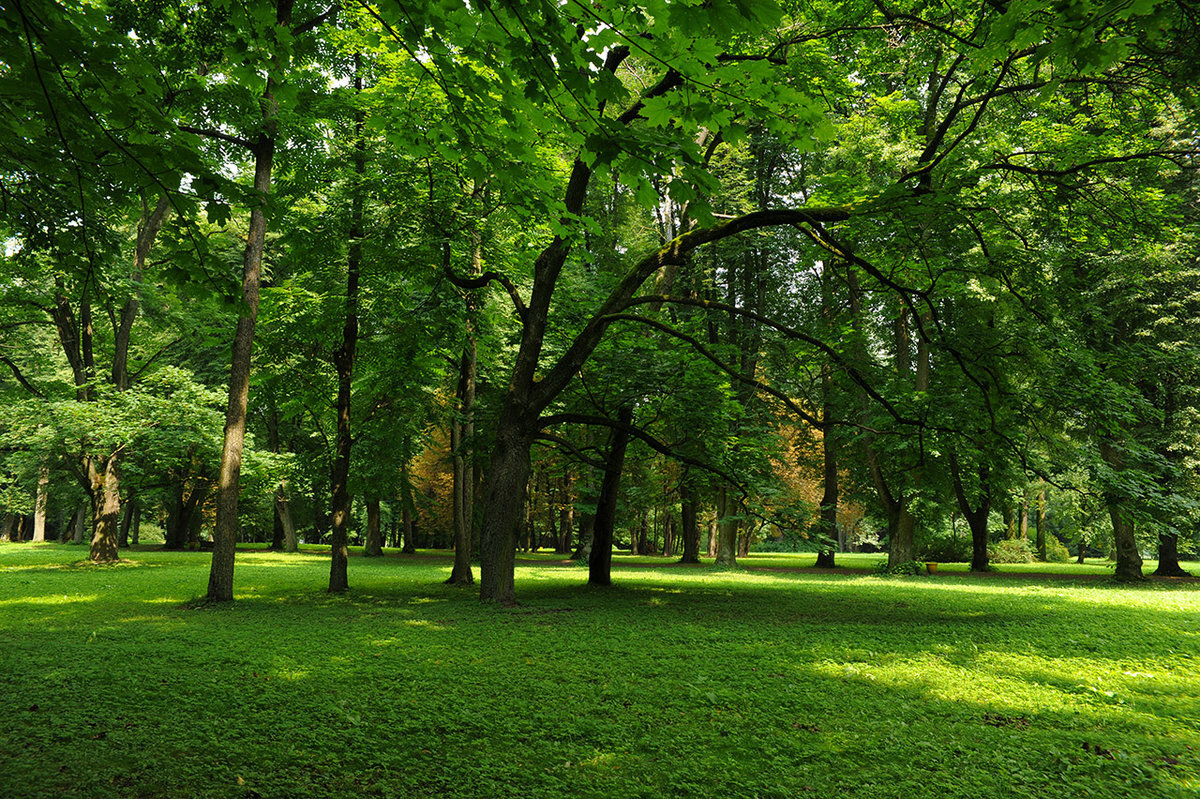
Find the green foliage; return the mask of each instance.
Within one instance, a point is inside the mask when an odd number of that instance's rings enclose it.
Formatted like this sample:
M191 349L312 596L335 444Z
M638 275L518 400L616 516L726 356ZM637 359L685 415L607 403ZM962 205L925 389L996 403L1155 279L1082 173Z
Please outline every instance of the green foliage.
M1020 539L1003 539L998 542L989 545L988 549L989 561L998 564L1031 563L1036 560L1036 553L1028 540Z
M924 561L907 561L890 565L886 562L882 562L876 565L873 573L877 576L916 576L927 573L926 565Z
M1051 537L1046 541L1046 561L1050 563L1063 563L1070 561L1070 553L1067 547L1055 538Z

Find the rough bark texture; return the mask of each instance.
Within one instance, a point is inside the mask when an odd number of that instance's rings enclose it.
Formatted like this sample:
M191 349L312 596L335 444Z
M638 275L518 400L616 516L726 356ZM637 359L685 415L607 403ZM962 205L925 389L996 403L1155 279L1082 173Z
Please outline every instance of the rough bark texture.
M118 548L119 544L120 509L118 458L114 453L104 461L102 471L96 467L94 459L89 476L92 482L92 495L94 519L92 536L89 558L94 562L116 562L119 558Z
M972 540L972 557L970 570L974 572L989 571L988 538L988 519L991 508L990 470L986 465L980 466L978 472L979 483L977 504L973 506L967 495L963 482L957 455L951 454L950 458L951 472L955 496L959 510L967 521Z
M213 554L207 593L208 601L231 601L233 597L235 546L238 533L238 505L242 457L245 435L253 338L257 316L266 232L265 204L271 188L271 176L274 157L277 107L274 98L274 80L269 78L263 100L265 126L254 147L255 169L253 187L260 199L252 209L243 260L242 289L243 308L238 320L233 343L229 387L218 488ZM282 27L290 22L291 0L278 0L276 8L277 21Z
M589 560L589 586L611 586L611 566L614 530L620 483L625 457L630 436L626 428L633 422L633 412L631 407L625 406L618 411L618 421L622 426L613 430L604 476L598 501Z
M363 553L364 557L379 557L383 556L382 542L380 501L378 498L371 498L366 501L367 511L367 528Z
M49 468L42 465L39 474L35 503L34 524L32 540L36 543L46 541L45 529L48 499Z
M285 486L281 485L277 490L274 499L275 511L283 530L283 551L290 553L298 552L298 542L295 525L290 506L290 502L286 493Z
M739 525L739 520L735 518L728 518L737 515L737 504L730 496L729 488L723 486L719 491L717 512L718 516L717 531L716 566L727 568L736 568L736 556Z
M1178 542L1178 534L1160 534L1158 544L1158 564L1153 574L1162 577L1182 577L1191 576L1189 572L1183 569L1179 563Z
M698 520L698 502L694 490L690 484L685 481L680 484L681 518L681 535L683 539L683 553L680 563L700 563L699 553L700 531Z
M1106 498L1113 529L1116 561L1115 576L1121 580L1143 580L1142 561L1135 539L1133 522L1123 505L1123 498L1110 493ZM1120 473L1125 467L1124 454L1114 441L1101 440L1099 447L1101 456L1114 472Z
M525 493L530 470L530 449L533 437L521 430L520 425L502 422L494 445L485 483L483 500L486 508L481 534L481 563L480 582L481 600L510 605L515 602L514 569L517 539L525 520Z
M333 362L338 382L336 411L337 421L335 448L331 477L331 564L328 591L333 594L348 590L348 533L352 499L348 489L353 441L351 426L351 399L359 323L358 310L363 228L363 182L365 173L366 145L363 135L365 117L362 109L355 109L354 183L352 190L344 320L341 343L333 352ZM356 94L361 94L363 88L361 56L355 53L354 89Z

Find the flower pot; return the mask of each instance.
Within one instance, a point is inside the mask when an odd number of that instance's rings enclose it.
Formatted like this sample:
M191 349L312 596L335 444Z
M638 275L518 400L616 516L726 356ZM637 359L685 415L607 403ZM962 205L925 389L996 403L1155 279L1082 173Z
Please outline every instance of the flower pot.
M936 572L938 567L938 562L926 562L926 567L927 573L932 574Z

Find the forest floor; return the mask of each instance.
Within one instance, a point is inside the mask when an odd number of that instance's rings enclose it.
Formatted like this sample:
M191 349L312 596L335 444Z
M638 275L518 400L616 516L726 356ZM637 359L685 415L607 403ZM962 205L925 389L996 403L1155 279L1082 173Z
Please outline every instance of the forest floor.
M443 586L450 564L440 557L354 558L347 595L325 594L329 558L319 553L239 552L234 603L212 606L195 601L207 584L208 553L134 550L112 567L87 564L83 547L0 543L0 797L577 797L750 796L945 797L1196 797L1200 791L1200 585L1159 581L1130 586L1097 577L1076 581L1029 575L1019 582L968 575L881 578L857 571L830 573L778 565L778 555L745 558L739 571L615 560L612 589L587 589L586 571L542 554L518 563L516 608L480 605L473 590Z

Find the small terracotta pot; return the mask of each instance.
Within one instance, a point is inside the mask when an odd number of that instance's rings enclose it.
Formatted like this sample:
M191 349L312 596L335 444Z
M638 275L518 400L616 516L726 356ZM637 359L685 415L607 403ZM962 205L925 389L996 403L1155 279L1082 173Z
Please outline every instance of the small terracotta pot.
M938 562L926 562L927 573L932 574L936 572L938 567Z

